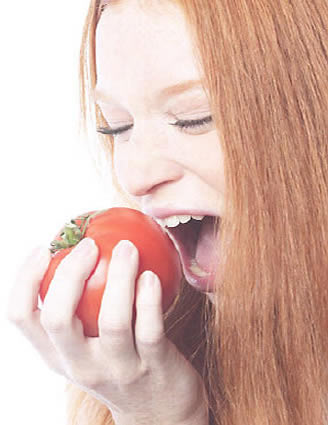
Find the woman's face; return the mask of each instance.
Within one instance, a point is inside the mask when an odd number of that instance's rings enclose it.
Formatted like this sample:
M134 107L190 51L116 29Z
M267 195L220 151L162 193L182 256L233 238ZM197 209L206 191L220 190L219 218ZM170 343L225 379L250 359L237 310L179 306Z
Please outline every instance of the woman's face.
M224 204L224 183L223 160L219 141L213 123L209 122L211 113L208 99L200 81L202 77L196 63L190 38L182 12L170 2L152 2L152 6L142 8L137 0L124 0L111 2L103 13L97 28L96 45L97 84L95 96L109 127L114 129L128 127L114 138L114 164L116 173L122 187L143 212L157 218L183 214L223 216ZM205 118L205 123L191 128L172 125L183 120L200 120Z

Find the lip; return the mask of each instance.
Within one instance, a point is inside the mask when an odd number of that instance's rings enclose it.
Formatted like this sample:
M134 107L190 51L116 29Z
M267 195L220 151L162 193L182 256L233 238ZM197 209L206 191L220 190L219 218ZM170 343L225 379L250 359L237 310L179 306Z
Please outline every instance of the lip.
M219 215L214 211L199 209L195 209L177 208L175 209L162 207L164 208L146 208L142 211L146 214L150 216L158 219L162 219L175 215L188 215L209 216L218 217Z
M179 248L174 236L170 233L169 228L165 228L164 231L166 232L173 243L179 254L184 275L189 284L199 291L209 293L213 292L214 282L214 273L213 271L206 274L206 276L200 277L194 274L190 269L190 267L185 267L182 260L183 252ZM155 219L163 219L175 215L187 215L200 216L221 217L217 212L217 211L201 209L187 209L184 207L169 208L167 207L147 208L147 207L142 209L142 212Z

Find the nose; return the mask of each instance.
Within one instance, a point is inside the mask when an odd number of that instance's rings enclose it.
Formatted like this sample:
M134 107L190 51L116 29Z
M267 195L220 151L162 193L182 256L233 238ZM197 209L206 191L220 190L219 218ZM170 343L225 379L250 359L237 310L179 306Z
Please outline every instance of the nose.
M169 184L178 180L182 177L183 173L182 167L171 157L166 153L164 154L162 150L158 149L153 145L152 147L147 144L136 144L132 143L129 148L122 156L116 155L115 168L118 180L124 189L133 197L139 197L151 194L160 187L166 184Z

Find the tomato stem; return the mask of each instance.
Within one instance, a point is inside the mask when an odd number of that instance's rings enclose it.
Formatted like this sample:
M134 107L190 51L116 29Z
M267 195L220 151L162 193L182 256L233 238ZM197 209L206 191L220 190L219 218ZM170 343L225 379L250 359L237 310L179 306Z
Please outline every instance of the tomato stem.
M52 241L50 245L51 245L50 252L54 253L60 250L68 248L77 245L84 236L87 228L91 219L108 210L99 210L92 214L88 214L82 215L74 219L70 220L70 222L66 223L60 234L61 239L56 239ZM82 221L79 227L76 223L77 219ZM83 230L81 229L84 224Z

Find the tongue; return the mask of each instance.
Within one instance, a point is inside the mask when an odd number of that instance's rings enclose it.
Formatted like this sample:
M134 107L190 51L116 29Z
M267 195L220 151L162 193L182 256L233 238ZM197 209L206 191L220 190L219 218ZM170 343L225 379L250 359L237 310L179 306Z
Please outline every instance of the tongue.
M198 264L204 271L209 272L213 271L213 267L215 262L216 257L215 250L215 235L213 223L213 219L207 216L203 221L199 234L195 257Z

